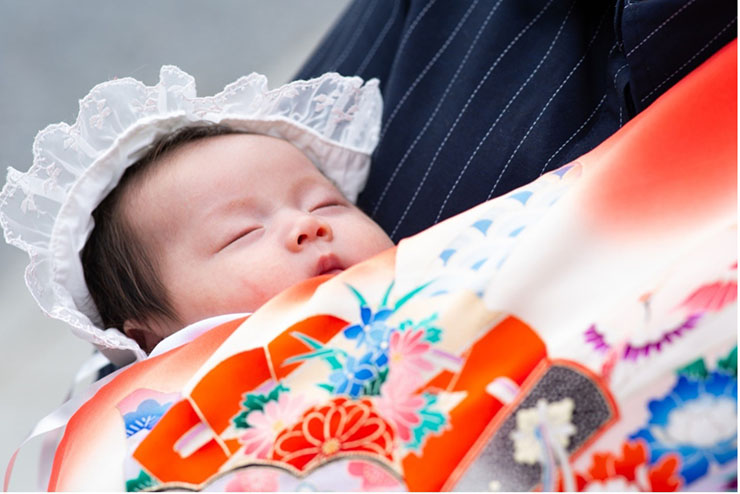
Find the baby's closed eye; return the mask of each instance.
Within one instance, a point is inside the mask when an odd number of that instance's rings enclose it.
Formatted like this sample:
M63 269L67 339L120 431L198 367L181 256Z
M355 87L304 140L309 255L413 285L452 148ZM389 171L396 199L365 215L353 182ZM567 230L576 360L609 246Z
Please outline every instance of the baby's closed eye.
M219 249L220 251L230 246L240 240L249 237L253 237L264 228L260 225L253 225L240 230L234 234L227 236L225 241Z
M310 209L310 212L314 212L328 209L338 207L345 207L346 205L340 201L334 200L330 200L318 204Z

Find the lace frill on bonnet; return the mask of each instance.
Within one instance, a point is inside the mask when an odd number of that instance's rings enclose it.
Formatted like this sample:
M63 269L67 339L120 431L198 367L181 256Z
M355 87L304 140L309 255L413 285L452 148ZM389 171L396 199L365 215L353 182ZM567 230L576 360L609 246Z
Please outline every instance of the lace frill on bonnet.
M136 161L156 139L177 129L198 122L222 123L240 129L286 139L299 148L353 201L364 186L369 169L369 156L377 143L382 107L377 79L363 83L362 79L330 73L309 81L296 81L268 91L266 77L254 73L239 79L212 97L197 98L194 78L174 66L163 66L158 84L150 87L130 77L98 84L81 100L78 118L72 126L62 123L49 126L37 134L33 148L33 164L26 174L9 167L6 185L0 194L0 220L7 242L28 252L30 259L25 278L32 295L46 314L70 324L76 335L94 344L113 361L120 364L147 356L136 343L116 329L104 329L86 287L79 255L93 227L92 211L116 185L127 167Z

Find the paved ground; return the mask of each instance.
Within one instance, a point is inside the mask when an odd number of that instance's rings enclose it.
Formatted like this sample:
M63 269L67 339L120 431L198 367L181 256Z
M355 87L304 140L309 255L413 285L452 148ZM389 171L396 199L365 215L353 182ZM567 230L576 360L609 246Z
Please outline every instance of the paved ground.
M36 132L51 122L75 120L78 101L94 84L118 76L134 76L150 84L156 83L160 65L175 64L196 77L199 95L211 95L239 76L255 70L264 73L277 84L289 79L349 0L189 0L128 1L106 0L0 0L0 169L9 166L24 170L30 166L32 141ZM27 259L25 253L0 242L0 437L0 468L4 469L11 454L40 418L60 404L64 399L76 369L91 353L91 348L73 337L62 324L44 317L23 285L23 270ZM11 490L36 490L34 454L39 445L33 444L17 462Z

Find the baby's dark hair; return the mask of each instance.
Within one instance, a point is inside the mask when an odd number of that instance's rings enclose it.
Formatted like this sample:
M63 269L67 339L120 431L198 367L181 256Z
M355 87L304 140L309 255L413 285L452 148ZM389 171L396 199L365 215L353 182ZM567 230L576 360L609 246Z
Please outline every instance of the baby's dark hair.
M166 289L161 282L158 273L157 257L137 235L127 220L122 207L125 193L140 184L165 156L186 144L204 138L243 132L224 125L212 124L199 124L180 129L155 141L143 157L127 168L118 184L92 213L95 225L81 253L81 260L86 284L106 329L112 327L122 330L126 320L142 321L152 317L169 319L178 322Z

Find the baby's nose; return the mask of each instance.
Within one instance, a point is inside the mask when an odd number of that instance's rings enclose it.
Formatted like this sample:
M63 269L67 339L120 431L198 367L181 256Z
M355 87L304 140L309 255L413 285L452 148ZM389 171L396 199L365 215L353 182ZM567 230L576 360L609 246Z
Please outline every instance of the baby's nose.
M286 239L287 247L293 251L299 251L309 243L317 240L330 241L333 237L333 233L329 224L320 218L308 214L304 214L296 218L292 228Z

